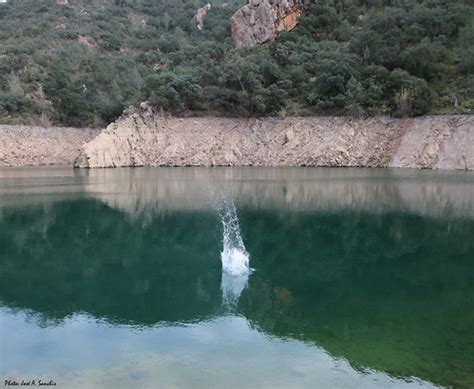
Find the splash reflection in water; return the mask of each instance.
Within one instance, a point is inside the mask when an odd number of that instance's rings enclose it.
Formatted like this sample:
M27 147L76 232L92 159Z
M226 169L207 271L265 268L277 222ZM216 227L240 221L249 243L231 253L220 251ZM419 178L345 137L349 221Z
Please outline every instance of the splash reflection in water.
M223 195L218 202L218 212L221 219L223 230L223 248L221 253L222 271L221 289L224 306L231 309L236 307L240 296L242 292L248 284L249 275L251 271L249 265L249 255L246 249L241 235L239 221L234 202L230 195Z
M474 384L474 174L385 170L321 169L123 169L91 172L54 169L8 170L0 173L0 376L21 379L34 377L58 380L58 386L83 387L219 387L238 386L331 387L397 387L406 386L472 388ZM216 208L212 194L228 187L229 198ZM255 272L250 276L248 252Z

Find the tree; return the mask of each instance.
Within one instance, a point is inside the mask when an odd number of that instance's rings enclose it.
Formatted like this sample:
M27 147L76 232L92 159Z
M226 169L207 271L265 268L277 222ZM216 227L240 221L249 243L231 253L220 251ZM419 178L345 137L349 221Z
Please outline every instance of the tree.
M200 96L201 88L195 81L192 76L184 75L177 76L170 72L160 72L160 73L147 76L145 80L144 89L145 95L149 97L150 101L158 107L167 110L175 112L180 112L186 109L198 109L200 104Z
M473 46L474 38L474 23L471 24L461 29L459 34L458 43L458 51L461 61L462 70L467 73L474 73L474 44Z

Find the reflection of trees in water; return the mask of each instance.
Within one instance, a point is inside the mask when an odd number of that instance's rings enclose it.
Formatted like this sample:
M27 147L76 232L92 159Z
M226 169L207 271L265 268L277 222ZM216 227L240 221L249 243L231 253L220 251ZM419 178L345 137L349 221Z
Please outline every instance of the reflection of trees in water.
M355 366L385 371L393 375L407 377L413 375L440 384L471 388L474 382L474 335L470 329L474 328L474 241L470 238L474 233L473 221L430 219L399 214L383 215L356 214L330 215L260 214L257 222L250 222L255 216L241 212L243 231L256 271L240 300L239 310L260 329L275 336L296 338L316 343L335 356L347 358ZM267 240L265 232L271 225L278 234Z
M474 309L472 297L474 293L474 222L467 220L430 219L402 214L373 215L351 212L335 214L259 212L239 209L242 231L256 271L251 277L238 302L236 312L244 315L257 327L274 336L295 338L316 343L335 356L347 358L355 366L375 369L406 377L412 375L441 384L469 387L474 383ZM0 297L4 304L36 311L53 320L80 311L115 322L145 325L195 321L222 313L220 247L221 232L218 218L210 213L162 212L146 225L96 201L82 200L73 202L54 203L49 207L34 206L14 209L4 208L0 222L0 267L2 274Z
M40 311L55 317L63 317L76 311L87 311L98 317L108 317L115 320L140 324L153 324L160 321L198 320L201 316L211 315L220 308L220 272L218 234L213 232L217 219L211 215L197 215L185 213L162 215L151 224L144 228L139 221L133 222L122 214L94 201L60 202L49 208L35 207L6 210L0 223L2 250L0 258L3 277L0 285L1 299L6 303ZM42 228L47 220L48 228Z

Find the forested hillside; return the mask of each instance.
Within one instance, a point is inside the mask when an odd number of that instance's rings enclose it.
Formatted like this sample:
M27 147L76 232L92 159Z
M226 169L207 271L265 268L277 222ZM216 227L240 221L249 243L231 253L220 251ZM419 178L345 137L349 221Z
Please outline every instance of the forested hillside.
M230 17L246 1L234 0L214 0L200 31L194 18L197 9L205 5L206 1L196 0L10 0L0 4L0 122L7 123L59 124L79 126L102 125L114 120L127 106L149 99L158 109L180 115L254 116L259 115L363 115L390 114L396 116L413 116L431 113L474 113L474 1L468 0L317 0L300 17L299 24L293 31L281 33L274 42L248 48L235 49L231 35Z

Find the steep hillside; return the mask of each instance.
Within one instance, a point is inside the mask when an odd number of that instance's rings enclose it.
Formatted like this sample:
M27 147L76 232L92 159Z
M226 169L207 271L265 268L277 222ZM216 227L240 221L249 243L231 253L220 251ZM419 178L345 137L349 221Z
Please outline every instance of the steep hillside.
M201 0L11 0L0 4L0 122L89 126L100 126L114 121L127 106L148 100L158 109L179 115L250 116L281 115L345 115L360 116L382 114L409 116L438 113L472 113L474 109L474 24L473 4L471 0L322 0L305 2L305 8L279 8L268 36L254 42L252 47L236 48L236 31L246 31L245 23L251 23L251 34L265 27L260 10L247 20L244 11L266 1L216 0L209 3Z

